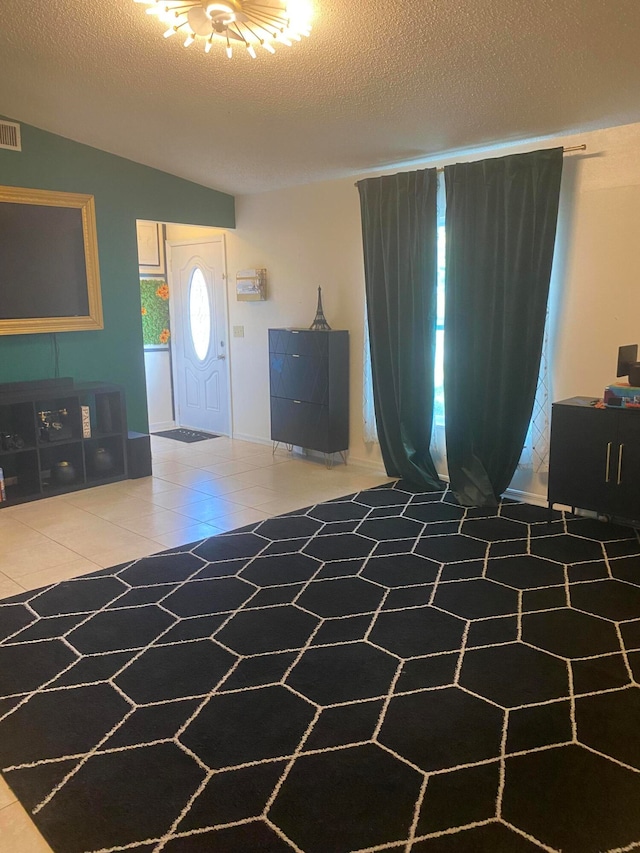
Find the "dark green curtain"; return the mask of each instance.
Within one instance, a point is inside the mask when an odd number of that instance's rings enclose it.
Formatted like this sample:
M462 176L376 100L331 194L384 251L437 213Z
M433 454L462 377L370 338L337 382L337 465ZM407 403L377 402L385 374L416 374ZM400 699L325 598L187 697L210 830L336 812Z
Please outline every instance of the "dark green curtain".
M424 490L442 488L429 451L432 427L435 341L437 255L437 170L431 169L364 180L357 184L360 195L368 321L377 430L386 471L391 476L397 476Z
M462 505L494 506L510 482L520 458L532 412L540 363L556 228L562 167L562 148L558 148L471 163L463 163L445 167L446 197L446 278L444 376L447 458L451 487Z

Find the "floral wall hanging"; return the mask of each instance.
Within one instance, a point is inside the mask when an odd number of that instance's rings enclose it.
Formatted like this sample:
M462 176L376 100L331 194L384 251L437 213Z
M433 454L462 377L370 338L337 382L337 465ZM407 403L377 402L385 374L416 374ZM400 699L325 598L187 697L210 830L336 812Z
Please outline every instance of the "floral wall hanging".
M169 294L168 284L162 279L156 278L154 279L140 279L142 324L143 330L143 342L145 346L155 346L168 345L170 337Z

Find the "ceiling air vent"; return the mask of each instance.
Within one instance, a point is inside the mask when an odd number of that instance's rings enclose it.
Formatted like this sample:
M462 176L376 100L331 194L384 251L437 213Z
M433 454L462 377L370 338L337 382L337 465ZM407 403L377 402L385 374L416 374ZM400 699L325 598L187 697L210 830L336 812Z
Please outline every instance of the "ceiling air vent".
M12 150L21 151L21 147L20 124L3 120L0 120L0 148L10 149Z

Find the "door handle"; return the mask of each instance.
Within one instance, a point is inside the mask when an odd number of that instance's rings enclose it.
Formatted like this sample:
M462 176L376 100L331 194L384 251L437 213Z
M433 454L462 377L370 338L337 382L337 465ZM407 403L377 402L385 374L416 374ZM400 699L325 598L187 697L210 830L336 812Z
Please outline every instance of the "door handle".
M218 355L217 358L217 360L224 360L226 359L226 355Z
M609 483L610 479L609 473L610 465L610 461L612 442L608 442L607 447L606 459L605 482Z
M619 445L618 458L617 484L620 485L621 481L621 474L622 464L623 450L624 446L622 443Z

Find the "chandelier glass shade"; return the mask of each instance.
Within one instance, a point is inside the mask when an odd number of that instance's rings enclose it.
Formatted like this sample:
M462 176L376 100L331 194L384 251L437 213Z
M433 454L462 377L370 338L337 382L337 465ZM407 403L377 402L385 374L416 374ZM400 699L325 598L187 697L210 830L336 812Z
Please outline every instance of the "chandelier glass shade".
M253 58L257 57L256 49L263 49L273 54L277 44L291 45L310 33L311 8L308 0L135 0L135 2L146 5L147 14L156 16L165 27L164 36L168 38L175 35L183 36L185 48L197 43L203 44L207 54L216 43L225 46L228 58L232 57L234 47L242 48Z

